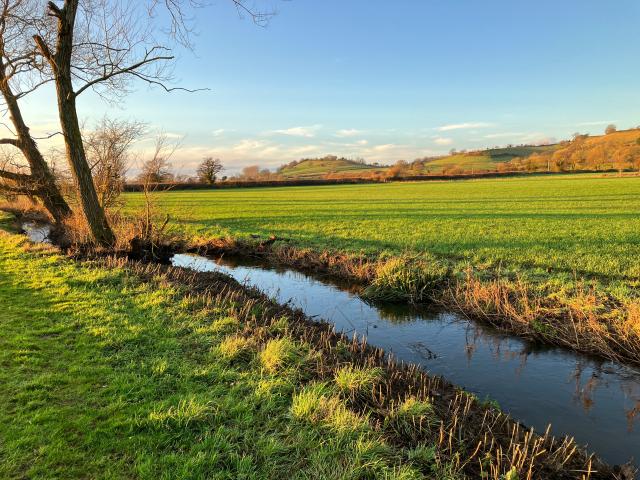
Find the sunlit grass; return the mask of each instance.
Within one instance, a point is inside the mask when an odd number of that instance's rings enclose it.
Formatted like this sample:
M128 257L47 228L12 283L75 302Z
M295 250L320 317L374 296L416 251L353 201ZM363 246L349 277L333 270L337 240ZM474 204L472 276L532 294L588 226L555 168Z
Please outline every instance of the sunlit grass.
M599 177L574 175L445 182L393 183L389 184L240 189L209 191L176 191L157 194L156 200L178 226L189 235L209 237L230 236L245 238L252 234L290 239L293 245L379 256L405 254L429 254L449 264L459 273L469 264L484 272L522 275L537 282L554 288L573 283L575 278L591 278L619 297L628 296L638 284L640 266L636 260L640 255L640 178ZM127 204L131 211L141 205L141 194L126 194Z
M371 389L380 379L382 375L382 371L377 368L366 368L349 365L338 370L335 375L335 382L341 391L351 394L356 394L365 390Z
M251 479L292 478L420 478L401 450L387 445L382 435L373 433L366 417L353 412L335 392L305 407L298 392L305 389L294 382L296 369L312 354L308 346L288 337L267 341L261 348L254 339L244 337L232 303L205 304L181 289L161 283L145 283L122 270L89 268L63 258L46 247L23 248L24 238L0 234L0 479L29 478ZM282 329L285 321L273 324Z

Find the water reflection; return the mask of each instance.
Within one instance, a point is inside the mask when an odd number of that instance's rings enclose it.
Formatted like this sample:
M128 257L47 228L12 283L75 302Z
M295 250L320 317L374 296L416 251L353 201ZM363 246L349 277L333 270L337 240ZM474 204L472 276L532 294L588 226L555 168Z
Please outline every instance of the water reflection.
M611 463L623 463L640 455L640 428L635 424L640 416L640 373L630 368L515 338L449 313L417 309L406 306L369 304L357 296L358 288L330 278L314 277L286 269L272 269L258 263L229 258L210 259L187 255L175 255L172 264L202 271L223 271L238 280L255 286L281 303L287 303L304 311L308 316L330 321L340 332L366 334L369 343L383 348L403 361L419 364L430 373L440 375L482 398L490 397L517 419L542 431L551 423L555 434L570 434Z

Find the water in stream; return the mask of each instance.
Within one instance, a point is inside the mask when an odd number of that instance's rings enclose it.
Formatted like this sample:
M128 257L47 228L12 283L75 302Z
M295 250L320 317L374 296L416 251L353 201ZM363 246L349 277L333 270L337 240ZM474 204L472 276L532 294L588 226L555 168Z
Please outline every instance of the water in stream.
M501 408L523 423L543 431L550 422L556 435L570 434L609 463L625 463L631 459L640 460L640 372L611 362L597 360L561 349L544 347L483 327L451 313L432 312L394 305L373 306L362 300L353 288L325 278L314 278L298 272L230 258L211 259L192 255L174 255L172 265L203 271L220 271L257 288L278 301L302 309L308 316L332 322L340 332L365 334L370 344L381 347L401 360L418 364L431 374L440 375L482 398L489 398L498 402Z
M51 231L51 227L49 224L37 222L26 222L21 225L21 227L25 234L32 242L37 243L51 243L49 238Z

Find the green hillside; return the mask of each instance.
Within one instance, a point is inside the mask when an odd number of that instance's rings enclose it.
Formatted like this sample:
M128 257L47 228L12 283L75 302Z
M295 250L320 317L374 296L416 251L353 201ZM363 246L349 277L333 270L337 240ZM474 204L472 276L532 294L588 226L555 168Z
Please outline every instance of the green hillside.
M286 178L310 179L327 177L325 176L335 174L337 176L361 176L366 173L384 171L386 167L377 167L353 160L331 156L318 159L305 159L284 165L278 170L278 174Z
M531 146L521 146L498 148L471 152L459 153L439 158L424 160L424 173L444 173L451 170L454 171L459 170L467 172L476 171L493 171L497 170L499 164L508 162L516 158L526 158L535 153L540 154L551 152L560 147L557 145Z
M298 179L396 177L432 174L458 174L492 172L531 171L545 171L549 170L561 172L581 170L640 169L640 129L630 129L597 136L578 135L572 140L550 145L522 145L455 153L439 157L426 157L409 162L399 161L392 165L372 165L359 161L334 156L296 161L282 166L277 172L285 179ZM395 159L388 159L389 164Z

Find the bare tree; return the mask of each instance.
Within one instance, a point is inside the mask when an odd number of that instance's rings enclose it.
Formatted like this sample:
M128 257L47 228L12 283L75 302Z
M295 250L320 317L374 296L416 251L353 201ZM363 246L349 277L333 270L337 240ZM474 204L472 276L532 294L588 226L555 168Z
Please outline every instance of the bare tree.
M175 177L171 171L171 165L170 160L173 155L179 146L179 142L171 143L166 134L160 134L156 139L155 147L152 156L143 163L141 172L138 178L145 186L154 184L165 183L170 181Z
M47 81L31 74L34 60L32 48L25 41L24 33L29 30L29 25L15 19L27 18L30 14L35 2L27 0L0 0L0 31L0 92L2 99L3 108L9 115L13 129L5 125L12 135L6 138L0 138L0 144L7 145L20 151L28 168L16 168L19 162L16 158L11 162L15 168L0 168L0 178L4 180L0 186L0 190L9 193L26 195L39 198L57 223L72 212L56 184L55 178L32 136L20 109L19 101Z
M260 167L257 165L251 165L243 168L240 175L241 179L249 181L254 181L259 179L260 173Z
M219 159L214 159L211 157L206 157L200 165L197 170L197 175L200 182L205 183L210 185L214 184L218 175L223 169L223 165Z
M105 208L112 206L122 191L128 166L130 161L130 146L143 135L146 128L145 124L139 122L111 119L105 116L92 131L87 132L84 136L85 148L101 206Z
M90 89L104 96L116 93L119 97L128 90L130 80L140 80L168 91L185 88L168 87L172 79L168 63L175 58L170 50L172 42L190 46L189 10L204 5L200 0L59 0L46 2L46 14L52 21L45 22L33 37L39 53L44 60L42 70L43 74L50 77L56 86L59 116L66 147L66 152L78 191L83 211L94 238L100 244L111 245L115 239L99 200L92 177L82 139L76 103L79 96ZM239 10L252 16L256 23L265 22L269 14L256 12L242 0L232 0Z

